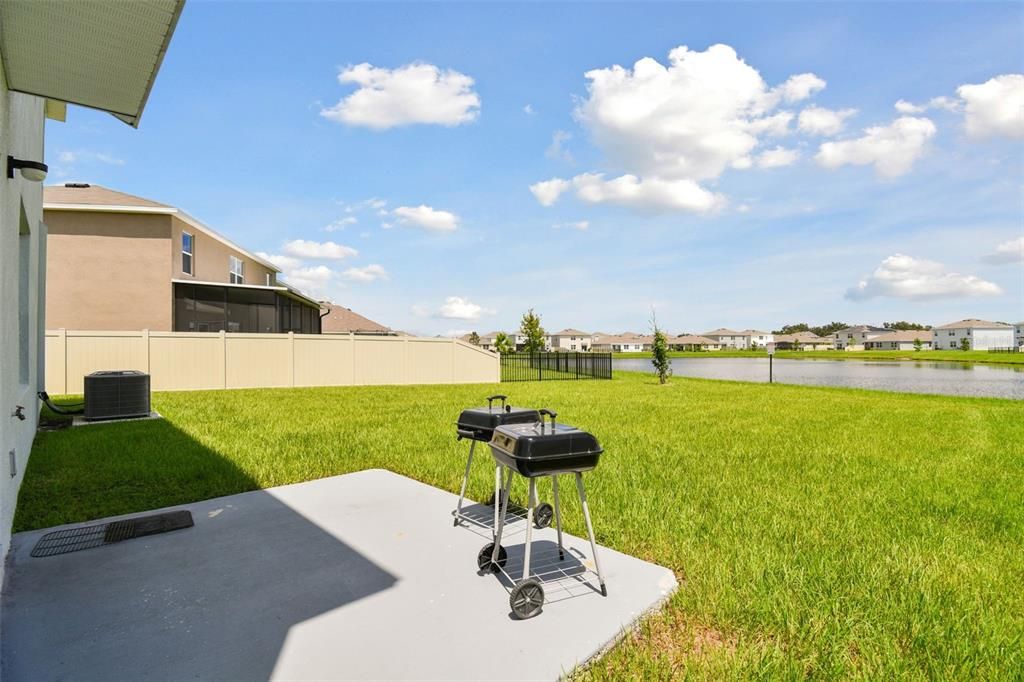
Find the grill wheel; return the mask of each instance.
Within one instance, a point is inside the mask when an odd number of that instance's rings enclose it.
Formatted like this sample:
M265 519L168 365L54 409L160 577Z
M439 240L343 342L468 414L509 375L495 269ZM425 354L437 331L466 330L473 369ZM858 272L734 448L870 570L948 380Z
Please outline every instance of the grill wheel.
M480 550L478 555L477 562L479 570L485 572L498 572L499 568L504 567L507 560L507 553L504 547L499 546L498 559L496 563L491 561L494 547L494 543L489 543Z
M534 513L534 522L535 528L540 529L549 527L553 518L553 507L547 503L541 503L536 509Z
M510 605L514 615L521 620L532 618L541 612L544 601L544 590L538 579L530 578L516 584L510 595Z

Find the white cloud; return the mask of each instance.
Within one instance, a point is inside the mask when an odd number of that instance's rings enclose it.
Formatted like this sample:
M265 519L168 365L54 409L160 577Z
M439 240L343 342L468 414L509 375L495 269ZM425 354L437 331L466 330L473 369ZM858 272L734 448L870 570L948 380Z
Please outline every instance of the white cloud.
M683 211L699 213L707 213L724 206L725 198L709 191L694 181L686 179L667 180L655 177L644 179L628 174L605 181L603 174L585 173L576 176L570 181L557 178L529 187L542 205L549 206L556 202L561 194L571 187L579 200L592 204L607 203L650 211Z
M536 112L532 106L532 105L528 103L523 108L523 112L528 115L532 115L536 114Z
M334 281L336 273L325 265L315 265L317 266L302 267L286 270L282 273L282 278L291 285L296 287L308 295L315 296L324 296L330 284Z
M555 229L572 229L582 231L589 229L589 221L583 220L582 221L570 222L554 224L552 227Z
M877 126L866 128L861 138L822 143L815 158L820 165L827 168L835 168L845 165L874 165L876 172L883 177L895 177L908 172L914 163L923 153L927 142L936 132L936 127L929 118L899 117L887 126Z
M353 83L359 86L357 90L340 101L334 106L321 110L321 116L347 125L368 127L379 130L411 124L433 124L453 126L472 121L479 115L480 98L473 89L474 81L471 77L453 70L442 70L435 65L423 63L412 63L393 70L364 63L343 69L337 78L341 84Z
M1008 240L998 245L994 252L983 257L983 261L993 264L1001 264L1024 263L1024 237Z
M564 144L573 137L571 134L565 131L560 130L556 130L553 134L551 143L545 151L545 156L551 159L564 161L569 163L573 163L574 159L570 151L564 148Z
M58 162L69 165L73 163L94 161L109 165L113 165L120 166L125 165L125 161L110 154L83 150L72 151L66 150L58 153Z
M758 155L756 162L758 167L767 169L792 165L800 158L800 151L793 149L788 149L778 146L773 149L765 151Z
M769 88L756 69L741 60L731 46L718 44L700 53L680 46L669 52L667 66L649 57L638 60L631 69L616 66L588 71L588 98L576 108L576 118L589 129L595 141L616 164L640 176L696 180L715 178L739 159L749 156L758 144L758 135L784 132L792 115L787 112L772 112L779 102L804 100L826 84L814 74L795 75L774 90Z
M858 112L853 108L834 110L816 106L810 106L801 111L798 120L798 129L802 132L812 135L832 136L841 132L845 124L845 120Z
M456 230L458 226L458 217L453 213L446 211L438 210L426 205L422 205L415 207L400 206L394 209L393 213L401 223L421 227L428 230L442 232L447 232Z
M811 72L792 76L780 86L772 91L779 93L784 100L788 102L794 102L804 100L826 87L826 82Z
M333 221L322 229L327 232L332 232L344 230L348 226L356 224L359 219L349 216Z
M966 84L959 87L956 92L964 102L965 118L964 125L969 136L976 138L995 136L1003 136L1020 139L1024 137L1024 74L1005 74L993 78L981 84Z
M389 279L389 274L384 267L378 264L371 264L366 266L357 268L357 267L350 268L340 273L344 279L361 282L370 282L382 279Z
M928 108L923 105L916 105L903 99L899 99L894 106L899 113L906 114L912 114L923 113Z
M962 101L954 98L943 96L938 96L929 100L928 107L932 109L943 109L949 111L959 111L963 105Z
M295 258L290 256L270 254L263 252L257 252L257 255L261 258L268 261L279 268L283 271L300 267L302 262L299 258Z
M539 182L529 186L529 189L541 205L546 207L553 205L564 192L570 188L571 184L569 181L559 178L554 178L549 180Z
M477 320L483 315L493 315L495 311L483 307L472 302L467 298L452 296L446 298L444 303L437 312L438 316L446 319Z
M286 242L283 247L285 254L297 258L320 260L338 260L358 255L358 250L331 241L323 242L310 241L299 239Z
M874 272L847 291L846 298L853 300L865 300L878 297L888 297L912 299L975 297L999 295L1003 290L997 285L974 276L948 272L941 263L896 254L885 259Z

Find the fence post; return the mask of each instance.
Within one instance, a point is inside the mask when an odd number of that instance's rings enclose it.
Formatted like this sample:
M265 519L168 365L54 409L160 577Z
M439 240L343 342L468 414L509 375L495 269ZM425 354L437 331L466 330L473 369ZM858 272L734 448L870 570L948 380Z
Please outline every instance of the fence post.
M456 383L456 379L457 373L456 369L457 347L457 340L453 337L451 340L451 383Z
M356 353L356 338L354 332L349 332L349 337L352 361L352 385L357 385L356 366L357 368Z
M223 329L219 331L220 341L220 354L221 366L222 388L227 389L228 387L227 374L227 360L226 337L226 333Z
M145 361L146 373L151 375L151 360L150 337L149 329L142 329L142 338L145 349Z
M55 394L67 394L67 376L68 372L67 365L68 359L66 328L59 328L58 331L59 352L63 360L63 369L61 379L61 386L59 391L55 391ZM48 386L46 388L53 392L54 389ZM43 380L45 384L45 375Z
M290 377L289 385L294 388L295 384L295 338L294 331L288 331L288 346Z

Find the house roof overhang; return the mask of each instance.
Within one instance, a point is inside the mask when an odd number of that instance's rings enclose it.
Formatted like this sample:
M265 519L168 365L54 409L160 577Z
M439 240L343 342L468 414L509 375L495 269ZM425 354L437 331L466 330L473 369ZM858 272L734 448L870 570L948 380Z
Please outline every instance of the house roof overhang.
M80 0L76 2L41 2L30 0L4 0L0 5L0 55L9 90L106 111L133 127L137 127L186 0L149 0L133 2L104 2L100 0Z

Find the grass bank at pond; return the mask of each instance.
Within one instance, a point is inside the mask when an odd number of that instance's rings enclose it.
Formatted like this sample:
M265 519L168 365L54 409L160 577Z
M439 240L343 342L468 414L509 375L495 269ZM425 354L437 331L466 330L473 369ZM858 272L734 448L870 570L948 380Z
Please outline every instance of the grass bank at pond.
M1024 443L1024 403L992 399L968 399L797 386L675 379L665 386L640 373L619 373L616 380L488 385L254 390L155 394L154 406L166 420L89 427L39 434L22 489L16 519L17 531L137 511L379 466L457 492L468 446L455 441L453 423L459 411L496 392L509 393L513 403L555 409L564 420L596 433L607 451L587 485L599 542L674 569L682 586L667 608L583 675L600 679L659 678L690 672L703 677L1007 678L1024 669ZM470 493L478 500L489 495L493 472L483 465L474 468ZM568 530L578 535L586 533L571 496L566 496ZM475 557L467 556L467 579L474 577Z
M870 360L911 361L943 361L971 363L1011 364L1024 364L1024 353L990 353L986 351L970 351L944 350L916 352L912 351L777 351L774 357L784 359ZM674 351L669 354L673 358L754 358L767 356L765 351L724 350L720 351L694 352ZM641 353L615 353L612 358L650 358L650 352Z

